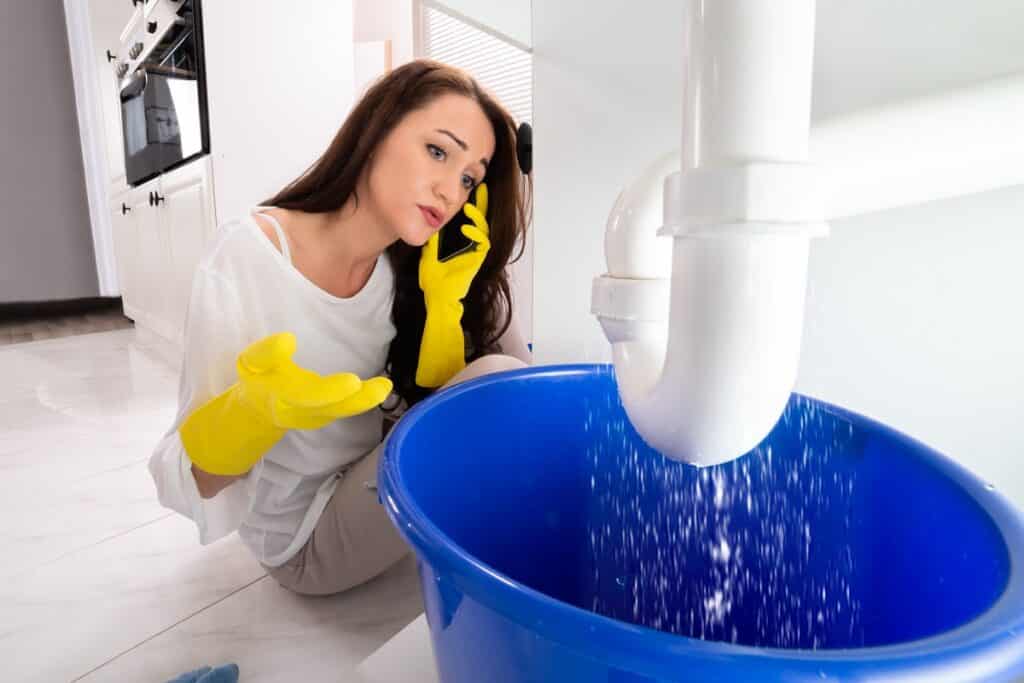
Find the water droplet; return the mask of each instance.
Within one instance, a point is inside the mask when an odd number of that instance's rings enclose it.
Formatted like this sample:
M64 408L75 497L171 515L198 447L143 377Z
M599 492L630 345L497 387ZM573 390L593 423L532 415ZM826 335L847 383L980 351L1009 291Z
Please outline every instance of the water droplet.
M822 671L819 671L818 674L819 678L824 679L828 678L826 672Z
M626 583L626 577L622 576L616 578L616 583L621 587L625 587Z

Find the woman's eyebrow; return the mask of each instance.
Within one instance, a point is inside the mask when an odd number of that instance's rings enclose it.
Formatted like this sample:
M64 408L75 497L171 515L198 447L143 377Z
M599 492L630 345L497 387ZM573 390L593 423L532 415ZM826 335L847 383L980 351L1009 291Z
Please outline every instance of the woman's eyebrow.
M464 151L468 151L468 145L451 132L445 129L437 129L437 132L447 135L454 140L459 147ZM485 158L481 158L480 162L484 167L486 172L488 166L488 162Z

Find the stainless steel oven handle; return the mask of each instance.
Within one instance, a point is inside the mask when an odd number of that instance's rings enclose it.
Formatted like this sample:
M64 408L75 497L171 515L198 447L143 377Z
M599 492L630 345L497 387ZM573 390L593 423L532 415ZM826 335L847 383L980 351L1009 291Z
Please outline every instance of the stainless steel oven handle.
M142 68L139 68L130 76L128 81L121 89L119 95L123 98L126 92L136 89L134 87L141 79L142 85L135 94L141 94L148 85L148 75L146 69Z

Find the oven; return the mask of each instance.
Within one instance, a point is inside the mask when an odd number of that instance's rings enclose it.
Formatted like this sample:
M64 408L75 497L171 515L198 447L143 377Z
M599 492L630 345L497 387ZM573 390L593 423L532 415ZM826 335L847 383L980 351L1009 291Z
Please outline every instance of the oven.
M163 173L210 152L200 0L131 0L136 7L131 21L122 34L116 69L120 99L126 177L129 186L137 186Z

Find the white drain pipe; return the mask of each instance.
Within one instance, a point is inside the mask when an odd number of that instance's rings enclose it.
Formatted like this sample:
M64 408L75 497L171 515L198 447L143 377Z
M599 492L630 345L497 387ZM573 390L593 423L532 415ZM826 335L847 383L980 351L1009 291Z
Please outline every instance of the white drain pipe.
M650 228L655 218L638 211L655 178L665 177L672 160L663 160L623 193L610 217L606 239L608 273L594 281L592 308L612 345L617 381L626 412L643 439L668 457L702 466L732 460L756 446L777 422L795 383L801 339L810 238L828 233L808 157L815 0L684 0L684 114L680 170L665 179L663 227L656 233ZM673 238L668 251L659 235Z
M819 122L811 129L810 152L821 177L825 217L829 220L1024 184L1024 72L871 107Z

